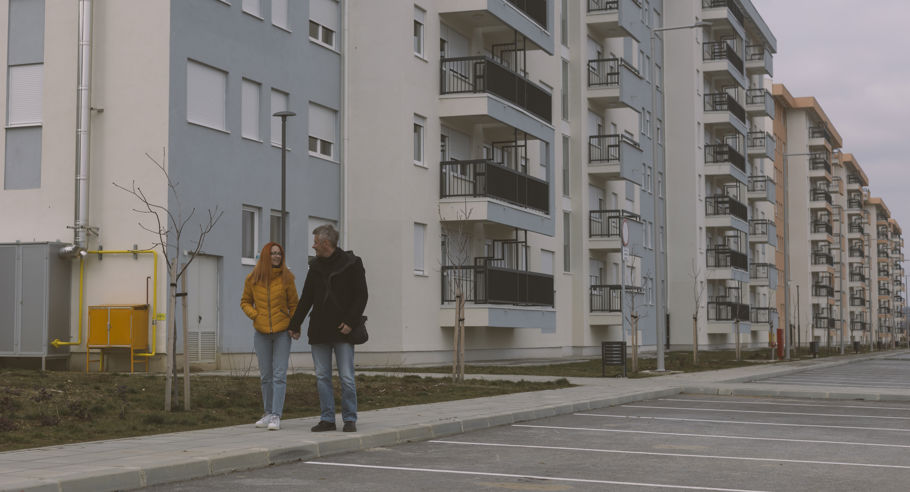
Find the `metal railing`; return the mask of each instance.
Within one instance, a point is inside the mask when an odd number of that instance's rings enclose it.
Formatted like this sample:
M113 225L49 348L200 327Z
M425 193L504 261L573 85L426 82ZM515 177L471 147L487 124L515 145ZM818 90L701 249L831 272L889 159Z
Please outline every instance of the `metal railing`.
M545 29L548 29L548 15L547 0L506 0L517 9L521 11L537 24Z
M707 304L707 316L709 321L750 321L750 305L726 301L709 301Z
M810 201L824 201L828 203L828 204L832 204L832 195L827 190L815 188L810 189Z
M862 180L861 180L859 175L853 173L849 173L847 177L847 183L850 184L862 184Z
M865 253L863 249L861 248L850 248L848 252L849 256L849 257L856 258L863 258L865 257Z
M747 132L747 148L754 149L752 148L762 149L766 148L766 141L776 142L774 136L766 132L760 131Z
M588 87L618 87L620 84L620 69L624 67L634 73L638 74L638 70L631 65L626 60L619 58L607 58L605 59L594 59L588 61L587 80Z
M746 221L748 220L748 207L744 204L728 196L720 195L716 196L709 196L705 198L705 212L707 216L725 216L729 215L740 219Z
M619 162L621 158L621 152L622 142L640 150L639 144L626 135L622 134L612 134L610 135L594 135L589 137L589 162Z
M612 284L607 285L591 285L589 289L590 303L590 312L620 312L622 309L622 294L623 286ZM624 287L627 296L634 294L641 293L643 289L639 286L627 285Z
M834 290L833 286L821 284L813 284L812 289L812 295L816 297L834 297Z
M812 252L812 265L834 265L834 260L832 254L817 252Z
M749 105L764 104L767 102L771 101L771 95L768 90L763 88L757 89L748 89L746 92L746 104Z
M554 301L553 276L546 274L486 265L481 262L472 266L442 266L442 303L455 301L458 286L460 285L466 301L478 304L498 304L552 306ZM477 257L476 262L485 259Z
M735 48L725 41L719 41L717 42L707 42L703 43L703 60L708 61L727 60L742 74L744 67L742 58L736 52Z
M866 302L865 298L864 296L860 296L856 295L858 296L850 296L849 300L850 304L850 306L855 307L860 307L865 306Z
M638 215L625 210L593 210L589 212L589 237L593 238L606 237L613 237L618 238L621 236L622 222L626 218L637 221L641 221Z
M717 111L728 111L741 121L745 122L746 115L745 110L741 104L731 95L725 92L711 93L704 94L704 111L708 112Z
M769 177L765 176L750 176L749 178L747 190L750 192L764 192L768 190L768 183L774 184L774 180Z
M746 45L745 49L746 59L748 61L763 61L767 55L770 55L770 51L763 45Z
M772 319L776 318L778 313L776 308L766 307L751 307L751 323L769 323Z
M813 221L812 224L812 230L811 228L812 233L824 233L829 235L833 233L833 229L831 224L827 222Z
M766 263L752 263L750 266L750 279L770 279L772 271L776 272L776 266L772 264Z
M587 12L605 12L618 11L619 7L619 0L587 0Z
M850 223L852 224L848 224L848 232L851 233L860 233L860 234L864 233L864 225L861 223Z
M827 173L831 174L831 167L829 157L824 153L813 153L810 157L809 161L810 165L810 170L819 170L824 169Z
M729 162L742 171L746 172L745 157L730 145L725 143L720 144L709 144L705 145L705 164Z
M474 56L472 57L445 58L441 59L440 94L480 93L485 92L494 94L551 124L552 109L551 105L552 97L548 91L495 60L487 56Z
M750 235L759 236L766 236L770 234L770 230L772 226L776 226L774 222L770 220L766 219L751 219L750 222Z
M880 248L878 249L877 250L877 256L880 257L884 258L888 258L890 255L887 249L885 248Z
M863 272L859 271L851 271L849 277L850 281L855 282L865 282L866 278L865 274Z
M744 16L741 10L733 0L702 0L702 8L717 8L724 7L728 9L733 16L738 20L740 24L744 24Z
M824 316L817 317L813 316L813 328L818 329L833 329L835 326L835 319L830 317Z
M749 270L747 254L735 251L725 247L709 248L706 252L706 263L708 268L734 268L745 271Z
M515 170L511 169L487 159L462 161L446 161L440 163L440 197L487 197L496 198L523 207L549 213L549 184L545 181Z
M832 142L832 137L830 133L826 128L817 126L809 127L809 138L824 138L830 145Z
M850 327L851 331L866 331L867 329L868 323L864 321L858 320L850 320Z
M862 200L848 199L848 208L853 209L861 209L862 207Z

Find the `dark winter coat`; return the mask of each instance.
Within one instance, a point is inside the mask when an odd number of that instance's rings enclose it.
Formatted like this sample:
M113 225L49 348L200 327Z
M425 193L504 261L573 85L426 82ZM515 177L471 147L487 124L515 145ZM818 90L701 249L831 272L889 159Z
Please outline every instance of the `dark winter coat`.
M291 332L298 333L305 318L312 308L307 336L310 345L346 342L345 336L340 333L339 328L342 322L353 328L359 322L367 304L368 294L364 268L361 259L352 252L336 248L332 255L327 258L318 257L311 262L300 297L298 304L288 328ZM327 289L331 289L333 296L328 295Z

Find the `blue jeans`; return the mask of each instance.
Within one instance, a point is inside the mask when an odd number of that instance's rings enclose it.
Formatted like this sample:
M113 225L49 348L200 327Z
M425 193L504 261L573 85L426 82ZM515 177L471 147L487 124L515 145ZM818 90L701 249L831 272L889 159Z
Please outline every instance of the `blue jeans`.
M280 417L282 413L286 391L286 378L291 342L288 332L284 331L270 334L264 334L257 331L254 334L254 346L257 356L261 381L261 390L265 414L273 414Z
M354 373L354 345L347 343L335 343L333 344L315 344L311 347L317 381L317 389L320 401L321 414L320 419L329 422L335 422L335 405L332 381L332 353L334 349L338 372L341 380L342 398L342 419L346 422L357 422L357 400Z

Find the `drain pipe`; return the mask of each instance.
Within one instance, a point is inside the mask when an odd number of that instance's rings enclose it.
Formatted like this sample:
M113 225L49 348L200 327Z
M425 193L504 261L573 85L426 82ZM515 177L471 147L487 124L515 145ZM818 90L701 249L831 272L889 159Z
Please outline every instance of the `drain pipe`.
M60 250L59 256L73 258L86 255L87 247L87 235L90 229L88 224L89 206L89 163L91 102L90 97L92 62L92 0L79 0L79 16L78 62L76 156L74 212L74 240L72 245L67 245Z

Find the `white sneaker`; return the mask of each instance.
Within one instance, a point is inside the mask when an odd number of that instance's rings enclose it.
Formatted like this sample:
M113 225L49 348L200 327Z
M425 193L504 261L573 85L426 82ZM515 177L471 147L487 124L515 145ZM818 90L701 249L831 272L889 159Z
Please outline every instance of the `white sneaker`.
M272 415L271 418L270 422L268 424L268 430L279 430L280 428L280 417L276 415Z
M264 428L268 426L271 421L272 414L264 414L259 420L255 422L255 427L258 428Z

